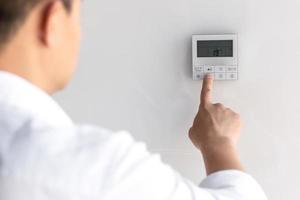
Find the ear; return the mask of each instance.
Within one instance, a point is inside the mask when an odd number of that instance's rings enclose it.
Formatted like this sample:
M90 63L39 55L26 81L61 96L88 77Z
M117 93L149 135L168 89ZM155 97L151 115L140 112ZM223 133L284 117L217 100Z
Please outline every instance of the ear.
M58 0L53 0L44 5L44 6L41 12L41 19L39 29L39 38L41 43L46 46L49 47L58 45L63 39L64 30L65 28L64 24L66 24L66 16L67 14L65 9L62 3L62 1Z

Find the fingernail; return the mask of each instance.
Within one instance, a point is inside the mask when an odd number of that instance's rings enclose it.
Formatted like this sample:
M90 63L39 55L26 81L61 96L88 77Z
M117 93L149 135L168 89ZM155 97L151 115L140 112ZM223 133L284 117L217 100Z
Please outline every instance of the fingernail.
M206 74L206 76L208 79L212 79L213 77L213 75L211 74Z

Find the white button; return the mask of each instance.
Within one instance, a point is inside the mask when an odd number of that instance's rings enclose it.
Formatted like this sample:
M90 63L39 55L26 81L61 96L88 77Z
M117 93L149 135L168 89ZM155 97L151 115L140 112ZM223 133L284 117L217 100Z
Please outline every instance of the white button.
M226 80L226 73L215 73L215 80Z
M194 67L195 71L199 71L203 72L203 66L196 66Z
M215 72L221 73L222 72L226 72L226 67L224 66L215 66Z
M206 73L210 73L214 72L214 67L212 66L205 66L204 69L205 74Z
M205 75L201 72L197 71L198 72L194 72L194 80L202 80L204 76Z
M225 71L232 73L238 72L237 71L237 66L227 66L227 70Z
M227 73L227 75L226 79L229 80L237 80L238 78L238 74L236 73Z

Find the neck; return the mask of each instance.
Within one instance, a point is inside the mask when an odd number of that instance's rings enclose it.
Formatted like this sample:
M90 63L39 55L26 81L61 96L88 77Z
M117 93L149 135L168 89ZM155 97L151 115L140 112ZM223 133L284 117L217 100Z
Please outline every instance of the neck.
M12 43L5 47L0 53L0 70L12 73L25 79L31 83L35 85L47 93L52 95L53 91L51 86L44 75L40 66L40 62L36 59L36 54L26 47L22 43L18 43L18 46Z

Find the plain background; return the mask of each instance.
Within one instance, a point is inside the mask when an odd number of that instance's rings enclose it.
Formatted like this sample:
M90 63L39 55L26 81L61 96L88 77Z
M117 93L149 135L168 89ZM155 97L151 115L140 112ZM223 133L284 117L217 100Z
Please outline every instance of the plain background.
M147 142L150 151L161 153L162 159L198 184L205 175L201 156L188 139L187 133L198 108L201 82L192 81L191 34L210 34L239 33L239 52L240 80L233 82L216 82L214 93L214 101L223 103L240 113L244 122L242 137L239 146L241 157L249 173L255 176L265 189L270 199L274 200L291 199L298 199L300 195L299 184L300 154L300 103L300 0L126 0L88 1L83 4L83 31L82 48L78 70L72 82L66 90L55 97L76 122L93 124L116 130L129 130L137 140Z

